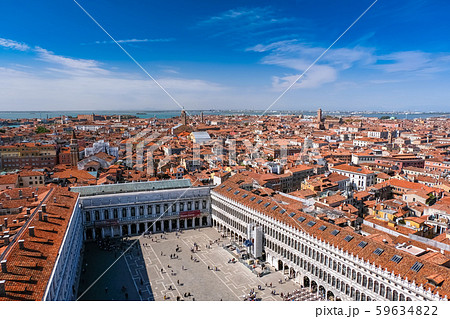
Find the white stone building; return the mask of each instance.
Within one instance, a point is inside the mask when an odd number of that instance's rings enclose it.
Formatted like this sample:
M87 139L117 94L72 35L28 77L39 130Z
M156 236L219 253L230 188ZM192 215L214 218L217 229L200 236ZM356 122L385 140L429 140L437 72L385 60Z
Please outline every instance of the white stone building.
M258 225L263 229L263 258L273 266L284 272L303 286L310 287L328 300L358 300L362 301L381 300L447 300L447 296L450 291L450 270L436 265L388 245L317 219L310 215L290 208L289 199L280 194L275 197L257 195L255 191L244 189L237 183L240 177L236 175L211 191L213 226L241 244L246 242L249 228Z
M84 233L84 240L94 240L98 238L118 237L141 234L145 232L153 232L172 231L197 227L211 226L210 207L210 187L191 187L190 180L174 180L132 183L78 187L74 187L70 190L81 193L81 212L83 217Z

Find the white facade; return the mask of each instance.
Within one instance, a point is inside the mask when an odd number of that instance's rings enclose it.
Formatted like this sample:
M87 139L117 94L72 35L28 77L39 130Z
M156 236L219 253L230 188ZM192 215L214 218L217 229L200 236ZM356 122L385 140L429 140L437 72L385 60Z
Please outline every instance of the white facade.
M391 273L352 254L339 248L337 244L332 244L321 240L304 231L299 230L216 192L211 191L213 226L241 242L247 240L245 231L250 223L260 224L263 230L265 259L273 266L288 273L290 277L303 285L314 287L329 300L359 300L363 301L378 300L446 300L428 290Z
M80 210L79 198L78 198L66 230L57 258L43 298L44 301L61 301L76 300L78 283L80 275L82 256L82 244L83 240L82 231L82 216Z
M109 155L116 157L116 159L118 158L118 154L119 148L110 146L109 142L105 142L104 140L101 140L94 143L93 143L92 147L87 147L84 149L85 157L88 157L94 155L98 153L103 152Z
M153 190L144 188L140 191L130 192L111 191L114 186L120 187L121 184L107 185L109 194L101 195L101 185L97 186L99 194L89 195L84 194L81 198L81 213L83 217L84 235L84 240L92 240L109 237L118 237L141 234L145 232L159 232L207 226L211 226L210 209L210 187L170 188L171 181L166 181L169 183L166 189ZM143 183L131 183L126 186L133 184L145 184ZM152 181L146 184L152 185Z
M336 169L333 167L329 169L331 172L335 172L342 175L346 176L350 178L350 183L351 183L353 187L357 188L359 190L366 190L366 188L371 186L375 184L376 177L375 173L370 173L368 174L342 170Z

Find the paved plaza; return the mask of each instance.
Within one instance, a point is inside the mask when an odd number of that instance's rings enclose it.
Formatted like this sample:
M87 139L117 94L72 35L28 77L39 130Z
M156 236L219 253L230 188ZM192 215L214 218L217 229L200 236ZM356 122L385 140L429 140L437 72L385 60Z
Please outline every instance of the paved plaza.
M201 301L214 300L232 301L241 300L253 289L256 294L256 298L264 301L277 300L282 300L281 295L301 288L291 280L285 281L285 275L280 271L274 271L260 278L240 262L228 263L234 256L221 246L229 243L229 238L221 238L221 234L213 228L202 228L183 231L182 235L178 233L155 234L150 236L131 238L122 244L123 251L133 240L140 239L83 297L82 300L141 300L172 301L177 299L190 301L195 300ZM86 271L82 274L83 283L80 287L80 293L94 281L96 277L103 272L114 259L114 255L119 256L121 251L101 251L94 243L86 245L89 250L85 255L85 261L88 265ZM198 251L191 252L195 242L198 246ZM265 286L272 283L272 288ZM271 294L274 289L276 294ZM104 287L108 287L107 293Z

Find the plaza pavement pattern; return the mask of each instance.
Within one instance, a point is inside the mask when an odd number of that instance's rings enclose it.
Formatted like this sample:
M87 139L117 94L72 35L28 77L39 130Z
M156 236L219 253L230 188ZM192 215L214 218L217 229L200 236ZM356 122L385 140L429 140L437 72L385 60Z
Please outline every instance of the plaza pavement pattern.
M243 300L252 288L262 301L281 300L280 293L287 293L299 288L300 286L292 280L284 281L284 274L280 271L274 271L262 277L257 277L252 271L239 262L227 263L234 256L221 246L229 243L229 239L221 237L219 232L211 227L198 229L186 230L181 233L154 234L149 237L141 237L138 243L125 256L125 261L141 300L177 300L177 295L182 300L222 301ZM190 252L195 243L199 246L199 251ZM206 248L210 241L214 242L216 240L220 241ZM175 254L178 258L170 258L170 254ZM266 287L265 283L272 284L272 288ZM131 237L130 241L137 239L139 237ZM276 291L276 295L271 294L272 289ZM181 251L176 252L177 244ZM192 255L198 262L191 260ZM259 284L263 290L257 289ZM190 298L184 295L190 293ZM279 284L281 278L283 283Z

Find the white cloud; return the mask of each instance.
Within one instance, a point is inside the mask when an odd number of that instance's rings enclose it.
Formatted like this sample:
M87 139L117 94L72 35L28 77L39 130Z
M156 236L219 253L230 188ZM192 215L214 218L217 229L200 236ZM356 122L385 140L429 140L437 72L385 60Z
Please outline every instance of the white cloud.
M293 88L308 88L319 87L323 84L338 80L339 73L352 68L366 68L365 72L372 70L378 70L383 71L384 75L395 73L397 78L393 79L391 74L387 79L382 78L368 82L374 84L379 84L399 82L410 79L410 73L425 75L429 75L450 69L450 53L434 53L419 51L400 51L382 55L378 55L374 48L357 46L352 48L332 48L307 72L299 85L294 85ZM303 72L318 57L324 52L326 48L310 45L291 39L265 44L260 44L247 48L246 51L255 52L264 54L260 61L261 64L274 65ZM280 90L286 87L287 83L294 80L296 76L278 76L273 78L273 88Z
M432 53L420 51L401 51L379 56L376 68L381 69L388 73L399 72L409 73L410 72L426 74L434 73L444 71L449 69L450 55L445 53Z
M222 12L221 14L207 18L197 23L196 27L203 28L210 37L215 37L226 36L231 42L252 40L257 34L274 32L282 30L285 35L289 30L301 28L301 24L293 23L297 20L293 18L281 17L280 13L270 7L257 7L251 8L245 7L241 7Z
M266 54L261 60L263 64L280 66L285 68L292 69L299 71L300 73L296 75L276 76L272 78L272 87L276 90L284 90L310 66L316 58L324 52L325 48L319 47L315 47L301 43L296 40L285 40L267 44L259 44L246 50ZM318 88L324 84L336 81L338 77L338 72L349 68L358 63L367 64L373 61L371 50L357 47L352 49L345 48L331 49L310 69L303 76L292 88Z
M56 66L63 67L63 69L57 68L49 68L49 70L77 75L90 73L107 74L110 72L105 69L101 68L99 62L94 60L80 59L76 59L54 54L53 52L47 50L37 46L34 50L37 54L38 59L47 62Z
M116 40L117 43L149 43L166 42L170 42L175 41L175 38L168 38L144 39L138 39L132 38L134 39L124 39ZM95 41L95 44L114 44L115 42L111 40L109 41Z
M23 43L18 42L8 39L0 38L0 46L11 49L21 51L26 51L30 49L31 48L27 45Z
M324 84L334 82L337 78L337 72L334 68L324 65L315 65L297 81L297 83L292 86L292 89L299 88L305 89L318 88ZM280 91L284 90L296 80L300 75L290 75L281 77L274 76L272 79L272 86L274 90Z
M148 106L156 107L166 105L176 106L154 82L143 74L139 73L122 72L106 66L98 61L89 59L81 59L58 55L53 52L40 47L31 48L24 44L21 48L28 47L30 52L34 53L34 59L45 63L24 65L12 64L7 67L0 67L0 104L4 108L14 107L49 109L117 108L124 106L130 108L136 107L140 108ZM180 101L193 101L193 95L200 100L204 96L215 94L228 89L216 83L194 78L184 78L173 76L160 78L156 78L161 85ZM10 40L6 42L12 48L17 42Z

